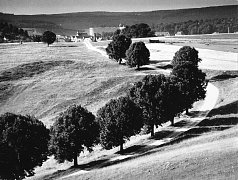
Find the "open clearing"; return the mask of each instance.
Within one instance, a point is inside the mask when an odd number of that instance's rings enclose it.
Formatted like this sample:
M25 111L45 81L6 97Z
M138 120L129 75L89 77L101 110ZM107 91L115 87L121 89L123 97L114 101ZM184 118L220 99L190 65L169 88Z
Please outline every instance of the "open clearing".
M193 128L188 130L186 126L190 123L190 118L183 116L184 120L177 123L176 129L181 132L175 140L162 146L158 144L158 141L169 136L174 129L165 129L157 132L155 139L150 139L148 135L132 137L125 145L127 152L121 156L117 154L117 147L107 152L97 146L92 154L83 153L79 160L81 164L77 169L70 168L71 163L58 164L51 158L41 167L36 169L36 176L30 179L152 179L222 179L227 178L231 179L237 177L237 147L238 143L237 134L238 113L237 109L238 80L236 71L230 76L218 76L224 72L208 69L225 68L231 70L237 68L237 54L225 54L230 52L199 50L199 55L204 53L202 59L206 62L203 67L209 78L215 77L212 83L219 88L219 95L216 107L209 113L207 118ZM102 55L102 48L105 44L96 43L88 49L83 43L57 43L50 47L40 43L20 44L6 44L0 45L0 113L9 112L34 115L41 120L49 127L58 114L74 103L85 106L94 113L110 99L123 95L130 85L147 74L170 73L164 66L169 63L179 46L175 46L167 44L147 44L151 52L151 64L143 67L141 71L136 71L125 66L120 66L115 62ZM194 108L194 116L198 115ZM97 51L94 50L97 45Z

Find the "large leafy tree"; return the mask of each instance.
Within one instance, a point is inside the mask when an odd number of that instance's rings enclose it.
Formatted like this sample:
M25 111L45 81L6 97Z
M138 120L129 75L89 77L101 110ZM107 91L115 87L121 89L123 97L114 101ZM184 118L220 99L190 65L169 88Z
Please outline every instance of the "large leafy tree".
M183 96L183 105L186 110L187 115L188 113L188 109L192 108L193 103L197 101L205 98L206 92L207 81L206 80L206 74L204 73L194 65L191 63L187 62L187 63L176 65L173 69L171 73L171 75L176 77L176 80L180 87L180 90Z
M42 38L42 42L47 43L48 46L53 43L55 42L56 38L56 34L50 31L45 31L43 34Z
M158 96L157 94L158 103L158 107L160 122L165 122L170 121L172 126L173 124L174 126L174 117L184 111L184 106L183 101L184 103L184 97L181 90L181 82L172 76L168 76L167 78L166 76L166 80L162 87L160 87L159 92Z
M130 37L134 38L151 37L155 36L154 32L151 29L149 25L144 23L139 23L141 24L135 24L131 26L126 26L126 28L122 30L122 34L124 34Z
M150 53L146 46L144 42L136 42L132 44L131 44L129 48L126 52L126 58L127 62L126 62L129 67L137 67L138 70L140 68L140 66L145 65L149 63L150 55Z
M18 115L10 113L6 113L0 116L0 179L21 179L28 175L29 176L34 174L34 167L42 165L43 161L47 160L48 150L49 131L44 125L44 124L35 118L30 116L26 116Z
M51 128L51 135L50 144L49 148L51 153L54 155L56 160L60 163L64 162L66 160L70 161L74 161L74 166L78 166L77 158L82 151L86 148L91 152L93 145L97 142L99 134L99 127L95 120L95 116L90 112L86 109L80 106L72 105L74 106L69 107L65 112L60 115Z
M198 56L198 51L196 49L189 46L184 46L181 48L176 52L174 58L173 56L172 64L175 68L176 65L178 65L186 63L190 63L195 66L198 66L198 64L201 60Z
M160 119L162 110L161 108L163 97L163 95L167 79L164 75L147 75L140 81L134 84L134 86L129 89L128 94L129 98L131 99L142 109L144 121L144 124L148 126L151 133L151 136L154 136L154 125L160 125L168 120L165 118L161 118Z
M111 149L111 148L116 146L120 146L120 151L123 151L123 143L133 135L137 134L141 130L142 124L142 117L140 109L136 105L136 104L127 97L121 97L118 99L114 99L109 102L103 107L98 111L97 115L100 126L100 141L102 145L105 149Z
M126 56L126 51L129 47L132 41L130 40L132 39L124 35L120 34L116 34L113 36L113 40L109 43L107 49L106 47L106 51L110 59L114 59L121 64L122 58L125 58Z

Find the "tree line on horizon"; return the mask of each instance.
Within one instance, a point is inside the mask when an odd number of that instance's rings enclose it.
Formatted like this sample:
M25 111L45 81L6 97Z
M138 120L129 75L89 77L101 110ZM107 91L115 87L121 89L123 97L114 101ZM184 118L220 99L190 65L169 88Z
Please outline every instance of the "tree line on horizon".
M184 46L177 51L174 56L172 62L172 71L170 75L166 76L162 74L158 75L147 75L141 80L135 83L127 90L126 95L111 100L98 110L96 116L80 105L73 105L59 115L50 129L47 129L43 123L34 117L30 116L17 115L12 113L6 113L0 116L0 169L4 169L0 173L0 178L7 179L21 179L25 177L34 175L34 168L41 165L51 154L60 163L66 161L74 161L74 166L78 165L77 157L85 150L91 152L96 144L100 144L105 149L110 149L120 145L120 151L123 152L123 144L132 136L140 133L142 129L146 127L153 138L154 134L154 126L161 125L166 122L170 121L173 126L174 122L174 117L191 108L194 102L205 98L207 82L205 78L207 76L198 68L198 64L201 60L198 56L198 51L194 48L188 46ZM122 34L117 34L114 39L118 39L129 44L130 53L125 48L121 51L130 55L134 62L141 62L143 58L149 58L149 51L147 57L144 57L143 41L138 44L130 44L130 38L125 40L126 36Z
M153 31L165 32L169 32L172 35L176 34L177 32L181 32L186 35L203 34L211 34L215 32L220 33L227 33L229 27L229 32L231 33L238 32L238 20L237 16L232 18L220 18L201 20L191 20L183 22L175 23L161 23L156 25L154 24L153 23L151 27Z
M0 22L0 42L3 42L4 38L11 40L24 40L29 39L29 36L27 31L25 29L25 31L21 28L19 28L13 25L6 22Z

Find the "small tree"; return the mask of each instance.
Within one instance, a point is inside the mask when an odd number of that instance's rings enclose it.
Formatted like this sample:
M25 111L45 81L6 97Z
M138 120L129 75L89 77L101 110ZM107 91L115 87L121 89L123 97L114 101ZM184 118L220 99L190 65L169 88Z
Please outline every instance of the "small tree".
M92 151L92 146L97 142L99 133L99 127L95 120L95 116L84 108L83 107L74 105L72 106L59 116L59 117L55 122L51 128L51 137L50 144L49 148L51 153L54 155L56 160L60 163L64 162L65 160L72 161L74 160L74 166L78 166L77 158L82 151L83 151L85 146L89 151Z
M102 145L105 149L111 149L111 148L116 146L120 146L120 150L122 153L123 149L123 143L133 135L134 135L139 132L142 126L142 122L141 113L140 109L127 97L119 97L121 98L112 100L99 110L97 114L98 119L100 126L100 141Z
M48 150L49 130L44 126L42 122L33 117L27 116L18 115L10 113L6 113L0 116L0 179L21 179L28 175L29 176L34 174L34 168L37 166L41 166L44 161L47 160Z
M42 40L43 42L48 44L48 47L50 43L51 44L55 42L56 38L56 34L50 31L46 31L43 33Z
M145 46L144 42L136 42L132 44L131 45L127 51L126 52L126 58L127 62L126 62L129 67L137 67L138 70L141 67L139 66L145 65L149 63L150 53L146 46Z
M112 42L109 43L107 49L106 47L106 51L110 59L114 59L121 64L122 58L125 58L126 56L126 51L129 47L132 41L131 42L131 38L126 37L125 35L117 34L113 36L113 38Z

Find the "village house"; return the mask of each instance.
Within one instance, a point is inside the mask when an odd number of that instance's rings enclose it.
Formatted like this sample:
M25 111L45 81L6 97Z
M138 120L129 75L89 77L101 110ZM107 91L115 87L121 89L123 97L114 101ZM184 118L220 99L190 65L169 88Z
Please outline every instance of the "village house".
M71 36L71 41L75 42L79 42L86 38L89 38L90 37L87 32L81 32L77 31L77 34L75 36Z
M185 34L181 31L178 31L175 35L176 36L183 35Z
M32 36L41 35L43 34L39 32L34 28L21 28L25 31L27 31L29 36Z
M162 36L170 36L170 33L168 32L155 32L155 36L159 36L157 37Z

